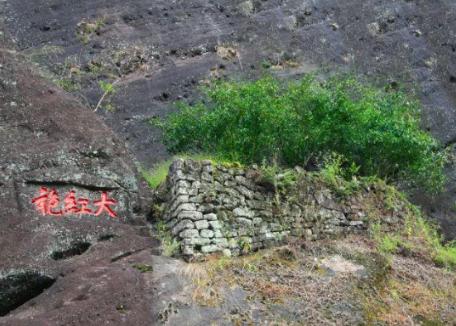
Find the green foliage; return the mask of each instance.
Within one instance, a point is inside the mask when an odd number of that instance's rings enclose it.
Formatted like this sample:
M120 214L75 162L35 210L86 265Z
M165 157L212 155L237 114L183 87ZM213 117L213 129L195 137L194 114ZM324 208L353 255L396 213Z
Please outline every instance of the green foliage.
M400 240L396 237L388 235L385 235L381 240L379 248L382 252L391 253L392 253L396 252L400 244Z
M405 200L406 199L404 194L399 191L396 187L389 185L387 185L384 181L382 185L384 190L385 196L384 201L386 208L394 210L398 210ZM382 181L378 181L377 184L378 184Z
M136 269L142 273L151 272L153 271L153 267L151 265L145 264L134 264L132 267Z
M344 157L335 153L330 154L323 159L323 165L321 169L317 174L327 186L331 188L339 197L346 197L351 195L360 189L361 185L361 181L356 176L359 169L353 162L347 168L343 168L343 164L345 161Z
M268 165L264 162L261 166L262 177L262 181L269 184L274 185L275 190L278 191L286 190L287 189L295 184L297 180L297 173L290 169L283 169L277 165Z
M106 95L110 95L115 93L116 91L115 85L112 83L106 82L102 80L100 80L99 83L99 85L102 90Z
M96 112L101 106L105 100L106 99L110 96L116 93L117 91L116 85L120 80L118 79L112 83L106 82L102 80L99 81L99 85L103 93L94 110ZM104 105L105 109L109 111L113 111L115 106L111 105L113 104L109 102Z
M247 241L247 239L245 238L241 238L239 241L239 245L241 249L242 253L246 254L250 252L252 249L252 247L251 242Z
M74 92L80 90L80 85L75 81L69 78L62 78L56 80L56 84L63 89L68 92Z
M172 163L175 159L181 158L186 159L191 159L197 161L207 160L211 161L215 165L219 165L223 166L227 168L239 168L243 166L237 162L231 162L213 155L199 154L179 154L170 159L161 162L157 164L149 170L143 170L141 171L144 178L148 183L151 188L157 188L161 183L165 181L168 174L169 168Z
M158 237L161 241L163 250L163 255L166 256L170 257L176 255L180 247L180 243L175 239L172 236L167 227L165 222L161 221L155 225L157 232Z
M350 77L335 77L322 84L311 75L297 82L281 83L271 78L264 78L254 82L219 82L205 89L207 100L191 106L180 102L179 111L160 124L164 132L165 143L173 153L191 150L218 154L228 159L250 164L266 161L270 164L276 157L280 165L290 166L299 165L305 166L308 162L329 153L336 153L344 157L343 169L355 167L361 175L374 176L406 180L423 186L432 191L440 190L444 182L443 168L445 157L436 140L419 128L419 104L400 92L388 92L364 85Z
M456 269L456 243L452 242L446 244L442 244L442 239L437 230L435 225L431 224L419 215L416 219L408 218L407 223L407 234L409 239L423 239L425 244L429 250L432 259L437 265L451 269Z
M261 182L264 184L268 184L272 186L274 190L275 195L274 199L274 203L278 209L279 206L280 208L281 196L287 196L289 202L294 200L293 196L290 196L289 190L297 183L298 177L298 173L291 169L286 169L282 168L275 163L273 165L269 165L264 162L261 166Z
M452 243L452 245L443 246L439 248L437 248L436 255L435 254L434 260L437 264L441 266L445 266L454 269L456 269L456 245Z
M441 237L437 231L436 227L422 217L419 210L415 206L408 204L409 213L405 221L403 228L395 232L385 232L379 223L371 224L371 234L376 243L379 252L386 255L400 252L401 251L412 255L419 256L432 261L437 265L443 267L450 269L456 269L456 243L451 243L443 244Z
M169 168L172 162L172 160L167 160L156 165L150 170L142 170L142 175L147 182L150 187L154 189L158 187L159 185L165 181L168 174Z

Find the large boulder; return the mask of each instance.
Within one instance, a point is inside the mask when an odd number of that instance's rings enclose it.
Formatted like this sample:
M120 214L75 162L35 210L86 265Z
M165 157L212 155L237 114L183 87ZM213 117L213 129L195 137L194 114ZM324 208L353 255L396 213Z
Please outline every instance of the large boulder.
M128 285L135 282L137 275L130 272L117 272L112 263L141 250L149 250L157 245L145 224L148 191L138 179L135 164L125 147L93 112L80 104L64 92L43 81L35 72L22 64L20 56L8 50L0 50L0 292L0 325L4 316L36 296L35 305L44 296L40 294L50 286L55 293L65 288L76 293L78 287L91 286L87 280L100 273L107 285L94 293L92 300L75 299L75 304L64 303L53 315L58 316L71 316L74 309L110 313L116 312L116 307L104 303L112 299L112 288L116 288L115 294L130 295L132 289ZM96 299L100 305L96 308L92 307ZM6 325L16 324L10 320Z

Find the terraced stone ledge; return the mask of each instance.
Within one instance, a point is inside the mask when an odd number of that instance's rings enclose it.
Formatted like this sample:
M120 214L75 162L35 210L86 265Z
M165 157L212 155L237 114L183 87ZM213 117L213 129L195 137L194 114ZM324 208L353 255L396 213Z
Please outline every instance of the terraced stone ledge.
M243 254L263 248L279 245L292 238L299 238L310 240L341 236L346 234L365 232L372 221L379 221L389 228L394 229L403 222L405 214L402 203L397 203L392 207L387 208L384 201L386 188L380 189L374 185L364 186L349 196L341 197L317 177L298 168L294 170L295 180L291 186L280 188L265 180L262 170L255 166L247 168L231 167L215 164L210 161L198 161L178 159L171 164L167 180L160 190L163 201L159 220L165 223L173 238L179 241L181 253L187 260L218 252L230 256ZM279 184L282 176L278 175Z

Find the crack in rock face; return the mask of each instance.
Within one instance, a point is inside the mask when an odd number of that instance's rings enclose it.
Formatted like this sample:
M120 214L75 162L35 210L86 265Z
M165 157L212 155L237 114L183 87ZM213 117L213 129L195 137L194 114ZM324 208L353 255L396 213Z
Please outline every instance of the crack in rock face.
M69 248L65 250L55 251L51 254L51 258L55 260L61 260L70 258L74 256L81 255L89 249L91 245L91 243L82 241L77 241L79 242L74 242Z
M13 310L42 293L45 290L53 285L56 279L35 271L26 271L13 274L0 278L0 316L4 316Z

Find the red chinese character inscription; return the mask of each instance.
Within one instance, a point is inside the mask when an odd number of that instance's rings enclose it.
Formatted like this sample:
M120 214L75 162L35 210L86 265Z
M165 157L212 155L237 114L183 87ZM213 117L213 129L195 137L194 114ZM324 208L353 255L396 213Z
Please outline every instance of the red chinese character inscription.
M50 190L45 187L41 187L39 196L32 199L32 203L35 204L37 210L41 212L43 216L44 215L51 215L58 216L63 215L62 211L54 211L53 209L59 205L60 200L58 194L56 190Z
M111 217L115 217L117 216L115 212L110 208L110 205L115 205L116 201L112 199L109 199L106 192L101 193L101 199L99 200L94 201L94 205L99 207L95 213L96 216L100 215L103 211L106 211Z
M77 198L74 190L69 191L65 196L63 202L65 208L58 210L60 203L59 193L54 189L49 189L45 187L41 187L39 191L39 196L32 199L32 204L34 204L37 211L38 211L43 215L62 216L67 214L92 215L98 216L105 212L111 217L117 217L116 213L111 206L115 206L118 202L116 200L109 198L107 192L102 192L100 200L95 200L92 204L98 208L95 210L89 209L90 200L86 198Z

